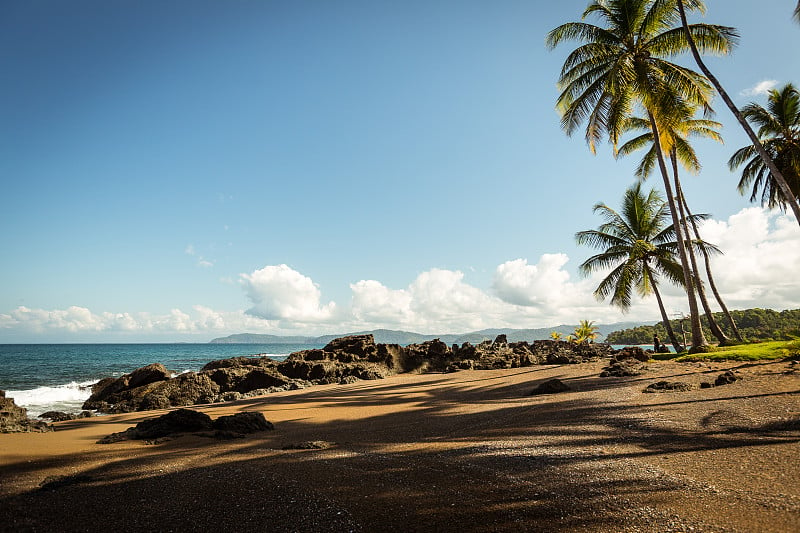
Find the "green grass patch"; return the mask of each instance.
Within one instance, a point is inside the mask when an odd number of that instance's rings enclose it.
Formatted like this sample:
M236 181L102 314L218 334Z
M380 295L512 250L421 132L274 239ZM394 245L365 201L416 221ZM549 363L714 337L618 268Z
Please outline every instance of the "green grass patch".
M800 339L791 341L777 341L721 347L715 347L707 353L685 355L675 358L675 361L682 362L707 361L753 361L781 359L791 357L800 357Z

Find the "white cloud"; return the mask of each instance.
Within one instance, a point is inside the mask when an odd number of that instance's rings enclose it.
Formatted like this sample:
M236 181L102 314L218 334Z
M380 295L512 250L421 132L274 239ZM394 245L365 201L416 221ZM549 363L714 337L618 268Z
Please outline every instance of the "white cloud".
M335 311L335 302L330 302L324 305L320 304L321 294L319 288L310 278L283 264L275 266L267 266L250 274L240 274L240 281L253 305L247 312L250 315L268 320L277 320L302 323L316 323L330 321Z
M565 289L572 289L568 285L570 274L561 268L570 260L566 254L544 254L537 265L529 265L527 259L518 259L501 264L496 269L493 285L493 289L502 300L516 305L536 307L550 307L563 299Z
M103 332L138 333L148 334L161 333L237 332L263 329L270 326L270 322L246 315L244 311L226 312L219 312L197 304L188 313L176 308L163 315L148 313L109 312L95 313L86 308L73 306L63 310L32 309L21 306L7 313L0 314L0 330L40 334L56 332L78 333L87 332L99 333Z
M338 307L334 302L322 303L320 288L312 279L285 265L271 265L240 276L239 282L253 306L246 311L222 312L198 304L188 310L174 309L165 314L119 312L95 313L86 308L74 306L61 310L32 309L22 306L0 316L0 331L35 335L56 332L93 335L103 332L149 335L162 334L224 334L242 332L317 334L380 328L402 329L426 333L463 332L493 327L534 328L576 323L582 318L605 324L623 320L654 322L661 318L654 298L636 299L627 315L591 295L603 274L597 274L588 279L573 280L567 268L569 258L564 254L544 254L535 263L523 258L506 261L496 268L491 287L481 288L468 283L462 271L435 269L422 272L404 288L393 289L376 280L363 280L350 284L352 297L349 306ZM752 206L724 220L707 220L701 227L704 238L720 247L725 253L712 259L717 284L730 309L758 307L781 309L800 307L800 278L796 272L800 259L800 231L792 216ZM680 289L664 284L661 288L669 315L687 313L687 300Z
M392 290L375 280L363 280L350 285L352 293L352 313L357 320L366 324L378 323L395 327L401 327L414 321L411 306L412 296L407 290Z
M775 88L778 84L778 80L764 80L759 82L754 86L750 88L744 90L739 93L743 96L747 96L749 97L761 95L766 95L770 90Z
M770 211L760 207L745 208L725 221L708 220L701 228L703 238L718 245L725 253L712 259L714 277L730 308L759 307L782 309L798 307L800 303L800 278L797 274L797 267L800 263L800 231L794 217L775 211Z

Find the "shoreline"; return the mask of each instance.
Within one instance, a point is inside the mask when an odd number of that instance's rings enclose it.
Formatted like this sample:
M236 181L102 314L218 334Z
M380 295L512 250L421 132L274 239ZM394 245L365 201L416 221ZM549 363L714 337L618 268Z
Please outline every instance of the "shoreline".
M0 434L0 530L97 529L112 522L126 524L126 530L179 529L207 530L222 522L234 530L268 524L273 531L482 531L548 530L553 531L680 531L684 530L793 531L800 522L800 464L800 377L786 361L751 364L650 362L648 374L626 378L598 378L604 362L393 376L383 380L317 386L227 403L190 407L214 417L251 410L261 411L276 429L225 442L189 434L152 446L136 440L100 446L95 440L168 410L120 414L56 423L54 433ZM645 385L662 379L686 381L694 386L689 392L642 394ZM560 394L528 396L535 385L556 376L573 389ZM727 369L734 369L743 379L725 387L700 389L698 384ZM49 492L38 488L50 476L71 476L72 482ZM287 450L283 448L313 441L328 442L328 449Z

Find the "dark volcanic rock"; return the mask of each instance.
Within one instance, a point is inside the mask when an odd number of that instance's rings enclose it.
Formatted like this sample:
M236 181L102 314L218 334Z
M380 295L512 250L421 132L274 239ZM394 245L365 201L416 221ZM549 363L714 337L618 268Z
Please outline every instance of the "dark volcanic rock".
M202 371L212 370L220 368L243 368L258 367L273 368L278 365L276 361L268 357L251 357L241 356L237 357L212 361L203 366Z
M186 409L179 409L155 418L145 420L122 432L110 434L97 442L101 444L108 444L126 440L147 440L156 443L164 442L172 436L183 433L192 433L203 432L213 429L217 432L212 435L218 438L237 438L246 434L274 429L273 425L265 419L261 412L243 412L228 416L222 416L213 421L208 415L194 410Z
M658 381L649 385L642 391L645 393L674 392L685 392L690 390L693 388L691 384L683 382Z
M20 407L15 404L12 398L6 398L5 391L0 391L0 432L11 432L26 431L28 418L26 409Z
M160 363L155 363L135 370L127 375L127 388L134 388L160 381L164 381L170 379L173 374Z
M217 430L243 434L246 434L269 430L274 430L273 424L266 420L263 413L254 411L247 411L228 416L221 416L212 422L212 427Z
M243 393L258 389L267 389L271 387L283 387L289 383L289 379L278 371L276 363L271 366L234 366L217 368L202 372L218 385L221 392L233 391Z
M550 394L559 393L571 390L570 387L557 378L551 379L541 383L530 392L529 395Z
M625 377L641 375L647 368L644 364L635 359L625 359L621 361L613 361L601 372L600 377Z
M614 353L614 360L621 361L629 359L634 359L644 363L650 360L650 355L640 347L636 346L629 346L621 349Z
M103 389L100 394L93 394L83 405L83 409L96 409L103 412L116 413L139 411L191 405L201 403L211 403L220 391L220 387L210 379L207 374L189 372L168 380L151 383L134 388L124 388L108 394L110 388L116 389L117 385L113 384Z
M138 410L126 404L115 410L113 406L124 401L128 402L136 396L132 391L168 381L171 374L162 364L155 363L140 368L118 378L104 378L92 386L92 394L83 405L83 409L93 409L110 412L124 412ZM107 411L110 407L114 411Z
M48 411L38 416L38 418L43 419L48 419L55 422L74 420L77 416L68 413L57 411Z
M336 356L342 362L351 362L357 359L366 359L376 354L377 348L372 333L365 335L357 335L347 336L330 341L323 349L324 352L336 354ZM352 356L352 359L344 356Z
M156 418L144 420L135 426L135 430L139 439L151 439L168 436L177 433L208 430L212 428L212 420L207 414L188 409L177 409Z
M742 379L731 371L725 371L716 378L714 384L715 386L719 386L731 384L738 380Z
M4 391L0 390L0 433L25 432L43 432L52 431L52 427L43 421L31 420L27 418L27 409L18 406L14 403L13 398L7 398Z
M566 341L544 340L537 340L532 343L531 348L532 352L541 359L543 364L577 364L585 362L594 361L601 357L609 355L614 351L610 345L602 343L571 343Z
M155 418L145 420L122 432L112 434L97 441L101 444L107 444L127 440L157 439L180 433L212 430L212 422L210 417L204 413L187 409L179 409Z

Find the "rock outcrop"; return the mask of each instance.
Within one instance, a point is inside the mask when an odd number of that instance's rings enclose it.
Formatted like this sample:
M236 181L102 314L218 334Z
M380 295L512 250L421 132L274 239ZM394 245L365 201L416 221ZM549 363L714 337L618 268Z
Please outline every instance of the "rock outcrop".
M728 370L718 375L714 382L714 386L719 386L731 384L741 379L741 377Z
M43 421L32 420L28 419L26 409L16 405L13 398L7 398L4 391L0 390L0 433L25 432L42 432L51 431L53 428Z
M228 438L256 432L275 429L273 424L267 421L262 412L251 412L247 411L227 416L222 416L213 421L207 414L194 410L181 408L158 417L144 420L122 432L114 433L99 440L99 444L109 444L126 440L148 440L158 442L163 439L184 433L198 433L208 436ZM217 432L211 434L203 433L213 429Z

